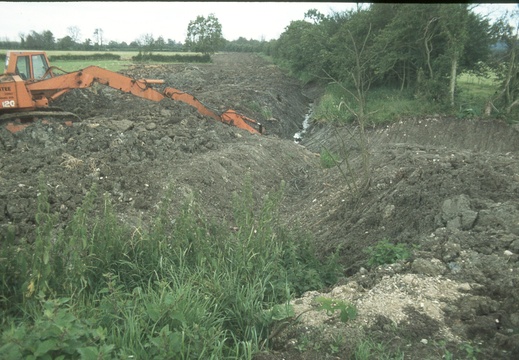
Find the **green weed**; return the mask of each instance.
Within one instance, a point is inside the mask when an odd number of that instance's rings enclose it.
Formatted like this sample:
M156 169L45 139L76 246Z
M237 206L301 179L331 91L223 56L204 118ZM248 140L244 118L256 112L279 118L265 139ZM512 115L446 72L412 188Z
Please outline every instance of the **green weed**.
M340 315L339 317L341 321L345 323L356 318L357 316L357 310L355 306L346 302L324 297L320 297L315 300L321 304L318 310L324 310L329 316L333 315L335 311L339 311Z
M388 239L385 238L377 243L375 246L371 246L365 249L365 253L367 253L368 257L367 263L368 267L374 267L386 264L390 264L394 263L399 260L404 260L410 257L411 253L408 247L404 244L394 244L390 243Z
M395 353L388 349L387 344L379 342L376 342L370 339L365 339L357 344L354 354L353 359L358 360L369 360L373 359L388 360L395 360L404 359L404 353L399 351L395 352Z
M73 313L72 308L65 306L71 299L65 298L46 300L40 294L38 298L41 308L33 323L26 323L16 324L11 322L9 328L3 331L0 347L2 358L7 360L28 359L70 359L74 358L91 359L110 359L115 346L106 342L106 329L99 327L95 327L91 321L77 318Z
M235 201L233 225L205 218L193 197L180 206L179 215L172 221L171 216L175 203L169 195L165 196L154 222L138 228L131 228L118 221L108 197L98 195L94 185L65 228L57 226L57 216L50 209L44 178L39 190L36 239L33 244L18 244L13 233L1 247L1 308L4 327L0 348L14 358L30 357L41 358L51 357L118 358L161 359L247 359L262 348L269 336L273 323L293 316L293 311L285 305L292 297L308 290L320 289L335 282L341 272L336 254L323 261L317 258L313 243L307 235L286 230L279 223L278 209L283 197L283 186L279 191L265 195L261 202L254 198L250 177ZM54 326L70 329L67 334L53 333L48 329ZM57 344L53 336L63 338L65 342Z

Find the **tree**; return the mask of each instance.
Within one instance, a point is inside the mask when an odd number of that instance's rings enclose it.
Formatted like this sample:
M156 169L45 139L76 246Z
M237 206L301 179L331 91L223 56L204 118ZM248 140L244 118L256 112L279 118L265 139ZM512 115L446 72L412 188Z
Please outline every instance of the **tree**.
M304 16L306 20L307 19L312 20L314 24L318 24L319 23L325 19L325 16L316 9L311 9L307 11Z
M164 36L159 36L155 42L155 47L160 51L164 50L165 45L165 41L163 37Z
M362 78L370 85L406 89L414 95L438 102L449 101L453 106L457 92L456 79L460 71L479 68L477 64L487 60L491 41L488 21L477 15L465 4L393 4L375 3L365 7L325 16L313 9L305 13L305 20L292 21L276 42L269 46L274 57L283 61L298 75L308 75L314 78L322 77L322 72L340 82L349 82L348 86L362 90L358 69L362 69ZM351 69L356 69L357 73L352 76Z
M79 43L81 37L81 33L79 27L75 26L69 26L67 29L68 34L72 41L76 43Z
M108 44L108 50L119 49L117 48L122 48L124 47L122 43L120 44L113 40L110 40Z
M206 18L202 16L197 16L196 20L190 22L188 26L187 36L185 41L185 45L189 50L206 54L212 54L219 50L223 45L224 41L222 33L222 27L218 19L212 13Z
M96 28L93 34L94 36L96 46L101 47L103 46L103 33L104 33L103 29L99 28Z
M493 31L488 18L470 11L468 15L467 24L467 35L468 37L464 49L463 55L460 60L460 71L479 71L481 63L487 63L490 61L491 49L494 41L493 36Z
M501 84L497 94L493 101L505 114L510 114L515 107L519 105L519 14L519 9L511 14L509 19L508 14L497 22L496 26L497 35L500 41L504 46L504 51L497 51L497 56L495 70ZM515 28L509 24L515 20L516 25Z
M70 36L66 36L58 40L56 45L58 50L69 50L73 49L76 44L72 39Z
M46 50L50 50L54 49L54 37L52 31L46 30L41 33L37 33L36 31L31 31L26 37L24 43L25 48L41 50L42 49Z
M181 42L177 42L174 40L168 38L167 43L168 50L173 51L181 51L183 50L183 46Z
M289 24L276 42L274 49L275 56L288 61L292 71L299 75L305 75L305 77L315 78L323 74L323 70L332 71L329 65L331 57L330 56L331 48L329 32L327 30L325 20L317 23L313 17L314 23L302 20L293 21Z
M140 38L136 41L139 47L139 50L146 54L146 53L151 54L155 46L155 41L152 34L147 33L140 36Z
M92 41L90 38L89 38L85 39L85 40L82 45L84 51L85 50L91 50L93 48Z
M450 105L454 107L457 72L459 60L462 56L468 35L468 8L466 4L443 4L440 11L440 23L444 35L447 39L446 55L450 58L450 76L449 91Z

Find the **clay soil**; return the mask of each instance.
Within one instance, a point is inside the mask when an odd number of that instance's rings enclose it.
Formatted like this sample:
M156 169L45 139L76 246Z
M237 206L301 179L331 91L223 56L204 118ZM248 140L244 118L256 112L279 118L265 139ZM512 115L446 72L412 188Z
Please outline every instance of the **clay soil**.
M169 99L156 104L103 86L69 92L54 104L83 118L69 127L53 120L49 125L39 122L16 134L0 128L0 238L14 225L17 236L30 242L34 235L37 198L44 186L49 195L51 210L60 213L60 221L65 225L93 185L112 202L120 220L137 229L150 223L164 198L171 199L180 205L193 198L209 217L232 221L232 195L243 190L243 183L251 178L256 199L286 183L280 219L289 227L306 229L314 238L323 257L339 250L345 277L332 289L310 292L293 301L296 314L307 312L272 339L272 350L257 355L257 359L351 359L360 340L369 338L410 359L440 359L454 353L454 358L519 359L519 133L514 127L493 119L460 120L433 114L423 119L409 118L388 126L367 129L370 187L360 187L365 161L358 143L359 136L357 127L336 129L315 124L304 135L302 143L295 143L292 136L299 131L310 103L318 100L320 89L304 86L259 56L248 54L216 54L211 64L135 65L123 72L131 77L165 79L166 85L186 91L220 112L231 108L261 122L269 133L262 137L202 116L189 106ZM365 249L384 239L408 245L414 251L411 259L369 269ZM357 318L346 323L317 309L314 299L319 295L353 303L358 310ZM344 159L340 167L322 168L319 153L325 148Z

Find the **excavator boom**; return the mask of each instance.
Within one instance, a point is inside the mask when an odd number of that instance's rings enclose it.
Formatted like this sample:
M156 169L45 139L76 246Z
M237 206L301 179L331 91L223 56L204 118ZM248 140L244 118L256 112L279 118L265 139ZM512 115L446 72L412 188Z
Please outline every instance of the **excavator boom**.
M6 72L0 76L0 120L2 114L11 114L22 111L30 111L48 108L50 103L71 90L91 87L95 82L149 100L158 102L166 98L184 102L197 109L200 114L211 117L216 120L246 130L254 134L264 134L264 129L261 124L254 120L238 113L233 110L228 110L221 114L213 110L191 95L174 88L167 87L161 92L153 88L152 85L164 84L164 80L148 79L134 79L125 75L95 66L90 66L78 71L72 72L57 76L53 72L53 68L48 66L48 61L44 52L30 52L22 53L8 52L6 62ZM37 72L39 78L34 77Z

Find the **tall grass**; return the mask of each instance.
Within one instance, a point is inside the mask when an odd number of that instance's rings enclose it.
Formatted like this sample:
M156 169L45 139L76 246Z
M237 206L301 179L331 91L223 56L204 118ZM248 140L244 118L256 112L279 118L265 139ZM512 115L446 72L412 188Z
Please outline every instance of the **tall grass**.
M427 102L416 98L408 91L400 91L396 89L380 87L374 88L368 92L366 108L368 125L373 124L382 124L392 122L410 116L430 115L432 113L444 112L448 109L440 104ZM352 123L355 119L354 115L346 109L346 106L341 106L342 101L355 111L358 107L355 100L347 95L337 84L332 84L327 87L326 92L320 100L314 111L313 120L320 122L328 122L334 124Z
M366 108L368 115L368 122L372 124L382 124L396 121L407 117L431 115L437 113L448 114L459 117L476 116L482 115L488 102L495 93L498 86L495 79L495 75L482 76L466 73L462 73L458 78L457 85L456 106L453 108L446 104L428 101L415 97L411 91L382 87L372 88L368 94ZM352 109L357 110L355 100L348 97L338 84L329 84L325 93L314 110L313 120L335 124L348 123L354 121L354 116L343 107L339 106L341 102L346 102Z
M168 215L174 203L170 197L165 197L154 224L137 229L128 227L118 221L107 197L100 200L94 186L69 224L63 228L58 227L57 216L51 212L43 179L38 199L37 229L35 241L30 245L17 244L13 236L3 240L0 249L2 337L0 351L8 359L65 357L163 359L250 359L268 337L273 316L269 311L275 304L285 303L293 296L310 289L317 289L333 283L339 274L338 263L334 257L324 263L318 259L309 239L289 232L278 224L278 207L283 195L282 189L265 197L260 205L253 201L251 181L247 182L241 195L235 198L234 224L224 224L204 217L193 198L181 206L180 215L173 219ZM103 203L102 209L94 204Z

